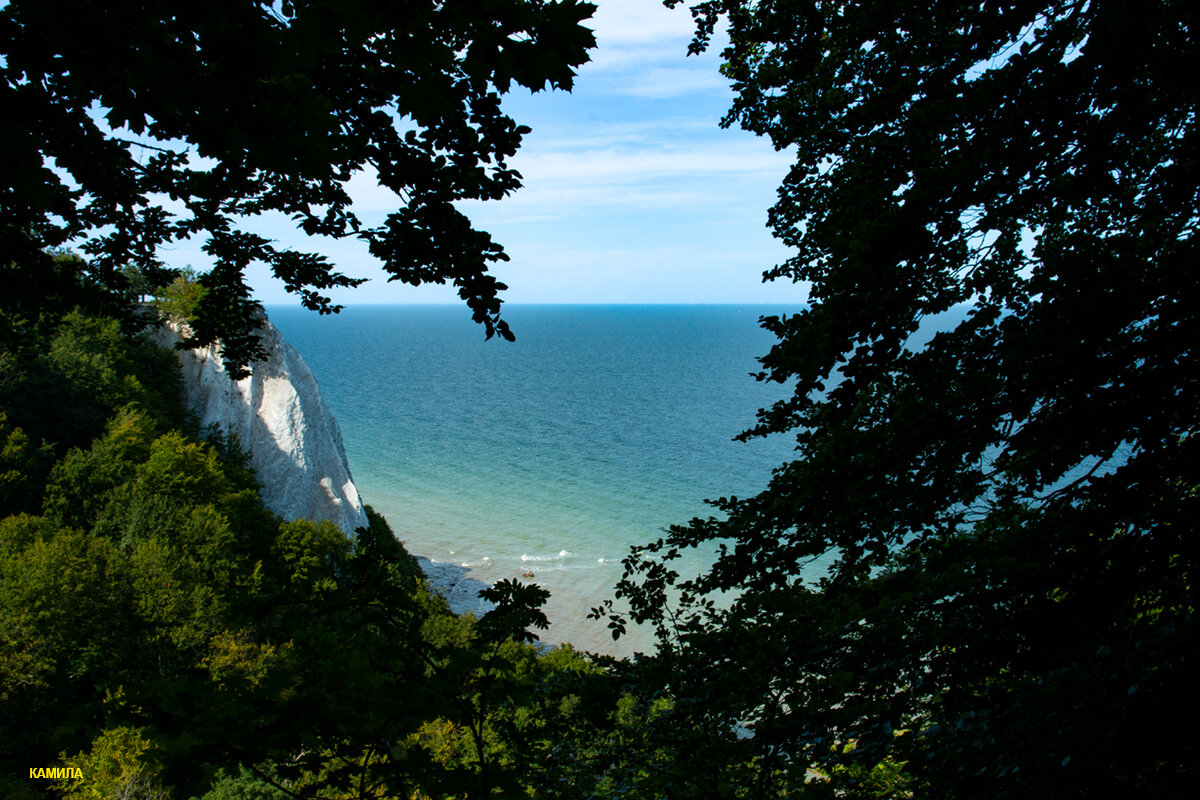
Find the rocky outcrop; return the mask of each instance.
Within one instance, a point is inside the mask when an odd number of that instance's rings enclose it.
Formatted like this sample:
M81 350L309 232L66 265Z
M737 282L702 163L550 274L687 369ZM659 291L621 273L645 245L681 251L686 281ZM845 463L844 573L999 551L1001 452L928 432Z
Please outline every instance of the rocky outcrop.
M348 534L368 523L345 456L340 430L321 398L315 378L297 350L264 318L260 336L268 358L252 364L250 376L234 382L222 364L219 346L177 351L183 372L185 405L198 415L202 426L217 425L226 433L235 433L250 456L250 463L263 487L261 494L266 507L288 520L303 518L332 521ZM179 328L169 324L153 334L160 345L173 348L180 339Z

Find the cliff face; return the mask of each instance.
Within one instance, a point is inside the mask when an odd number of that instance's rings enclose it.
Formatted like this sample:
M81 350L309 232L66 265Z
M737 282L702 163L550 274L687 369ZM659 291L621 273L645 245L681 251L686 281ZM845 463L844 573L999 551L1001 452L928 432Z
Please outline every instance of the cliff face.
M302 518L331 520L348 534L369 524L350 473L337 423L322 401L316 381L298 352L265 317L260 335L268 359L252 364L249 377L233 382L222 364L218 347L177 351L183 372L185 405L197 414L203 427L215 423L225 432L236 434L250 455L250 463L263 486L261 494L266 507L288 520ZM153 334L160 345L171 348L180 338L177 328L166 326Z

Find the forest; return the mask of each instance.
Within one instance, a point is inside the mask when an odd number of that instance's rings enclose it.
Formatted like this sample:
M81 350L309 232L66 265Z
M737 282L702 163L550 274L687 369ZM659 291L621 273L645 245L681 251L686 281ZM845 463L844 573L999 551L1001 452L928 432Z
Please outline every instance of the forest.
M496 609L480 617L453 615L378 513L350 538L328 523L282 520L265 509L238 440L199 425L180 405L177 360L145 337L163 314L190 322L189 346L221 342L229 371L242 375L261 354L246 266L263 262L314 313L337 312L327 292L355 284L320 253L284 249L242 227L244 218L280 212L311 237L358 237L396 281L452 284L484 336L512 339L493 266L509 256L454 203L504 198L522 183L508 163L529 130L504 114L500 96L516 90L568 89L594 47L588 3L506 0L449 4L363 0L222 0L201 4L12 0L0 10L0 138L6 157L0 228L0 794L20 800L237 800L413 798L995 798L1192 797L1200 774L1195 571L1200 513L1200 319L1198 133L1200 7L1185 0L933 0L918 7L879 0L707 0L691 7L697 53L717 44L735 99L722 123L760 135L794 160L767 215L772 232L793 254L763 277L810 287L805 311L760 320L776 338L756 377L789 388L742 436L791 436L795 451L756 496L715 499L711 512L630 550L614 599L592 610L619 637L634 621L657 631L656 651L629 662L538 645L545 591L505 580L486 590ZM369 166L402 203L375 227L356 217L347 183ZM191 283L159 261L160 249L198 236L215 265ZM680 574L680 554L711 546L717 557L702 575ZM962 321L918 344L921 323L954 308Z

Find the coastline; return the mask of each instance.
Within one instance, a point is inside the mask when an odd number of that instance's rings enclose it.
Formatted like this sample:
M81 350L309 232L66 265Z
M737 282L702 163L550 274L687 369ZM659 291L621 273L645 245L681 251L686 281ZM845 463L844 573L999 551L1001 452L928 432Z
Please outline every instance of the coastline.
M545 609L553 628L538 635L548 645L569 642L583 650L622 656L655 651L653 635L632 630L614 643L606 622L586 618L590 610L612 597L630 547L659 539L668 526L713 513L703 498L752 495L768 482L773 469L790 458L793 443L785 439L734 441L759 410L780 399L781 390L747 378L773 337L756 324L768 307L512 307L512 322L520 330L517 344L489 345L457 307L353 307L334 318L317 318L294 309L270 309L275 323L305 356L340 427L358 491L386 519L410 553L426 558L432 580L459 610L479 612L477 589L504 579L536 583L552 593ZM705 570L710 554L696 552L676 565L686 575Z
M480 591L498 581L509 578L539 586L551 592L543 609L551 623L548 631L534 631L541 645L552 648L568 642L578 650L620 658L631 658L637 653L653 653L654 643L652 635L647 631L632 627L619 639L614 641L604 621L587 619L588 612L611 595L611 587L604 587L605 591L599 591L595 581L580 581L578 572L560 568L538 569L507 568L488 561L481 566L434 559L414 554L432 588L446 598L452 611L457 614L474 613L478 618L495 607L478 595Z

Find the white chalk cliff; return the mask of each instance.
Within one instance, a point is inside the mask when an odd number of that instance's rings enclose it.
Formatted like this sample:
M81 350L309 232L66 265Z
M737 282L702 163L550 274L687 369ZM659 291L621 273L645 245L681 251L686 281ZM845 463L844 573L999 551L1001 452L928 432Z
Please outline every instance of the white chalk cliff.
M177 351L182 369L185 405L198 415L202 427L216 423L223 432L235 434L250 455L250 464L263 486L261 496L267 508L289 521L301 518L331 521L348 534L368 524L363 506L351 476L337 422L322 401L314 375L297 351L265 317L259 333L268 358L250 365L251 375L234 382L222 364L219 346ZM177 326L171 325L157 330L153 336L160 345L171 348L181 339Z

